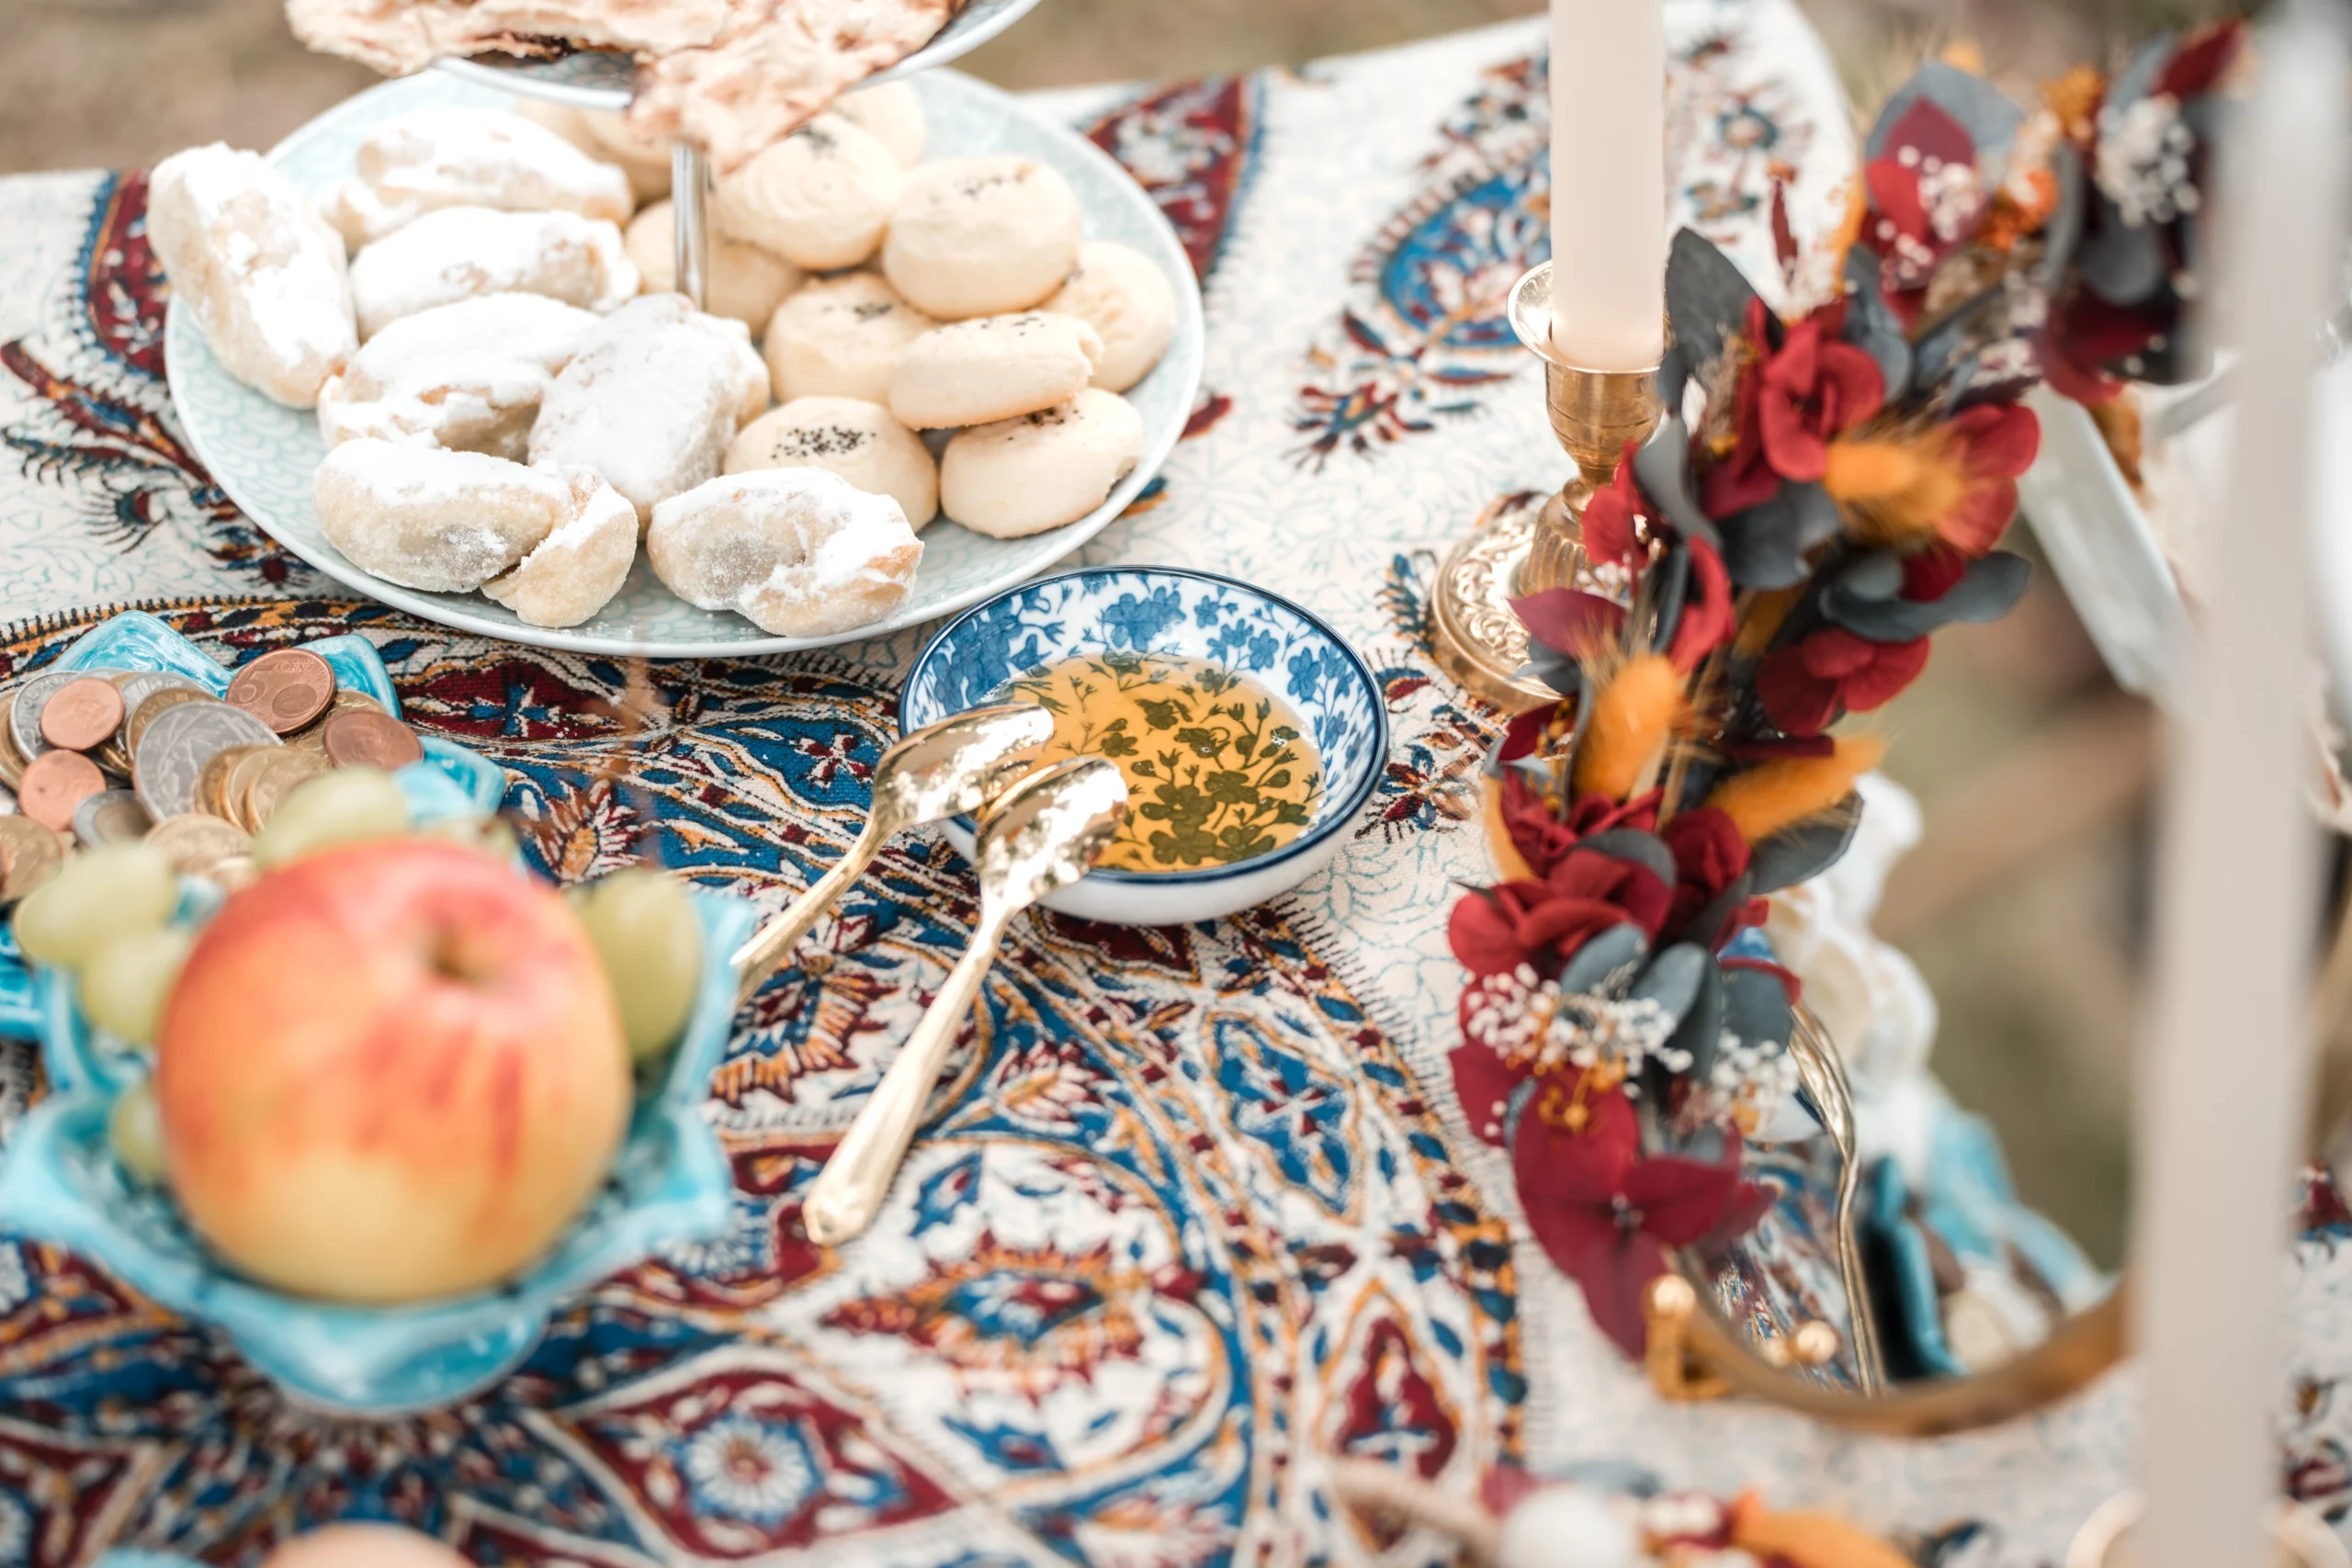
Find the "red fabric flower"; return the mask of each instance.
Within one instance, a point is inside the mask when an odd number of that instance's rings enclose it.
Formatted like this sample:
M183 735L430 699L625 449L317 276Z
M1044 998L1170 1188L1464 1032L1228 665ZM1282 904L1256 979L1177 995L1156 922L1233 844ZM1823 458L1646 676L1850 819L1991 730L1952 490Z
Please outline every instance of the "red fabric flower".
M2031 468L2039 451L2039 420L2031 410L2016 403L1990 403L1968 409L1940 427L1946 440L1959 457L1965 488L1961 501L1936 527L1939 539L1973 558L1992 550L2018 511L2018 479Z
M1772 499L1783 481L1815 482L1826 472L1828 440L1874 416L1884 406L1884 379L1877 363L1866 351L1840 340L1843 305L1826 307L1789 328L1779 349L1769 348L1767 310L1760 301L1750 300L1746 333L1760 357L1739 379L1734 413L1735 448L1729 457L1707 468L1702 486L1704 507L1711 516L1727 517Z
M1589 501L1582 514L1583 548L1593 563L1633 564L1642 549L1635 527L1635 519L1650 515L1650 510L1638 487L1634 460L1639 444L1627 442L1611 486L1596 492Z
M1678 874L1666 931L1682 933L1690 921L1735 883L1747 870L1753 853L1731 818L1719 809L1702 807L1685 811L1671 819L1659 835L1675 859Z
M1909 685L1926 667L1930 646L1927 637L1898 643L1875 643L1833 625L1813 632L1798 643L1768 652L1758 666L1755 687L1768 716L1786 735L1818 736L1844 712L1868 712L1883 705Z
M1945 110L1925 96L1917 99L1891 130L1880 157L1868 164L1863 175L1870 206L1861 238L1882 260L1883 289L1906 326L1914 321L1934 272L1953 248L1973 233L1986 196L1973 175L1977 149L1967 130Z
M1534 641L1561 654L1578 659L1616 644L1624 624L1626 613L1623 606L1598 594L1557 587L1511 600L1511 609Z
M1690 672L1735 635L1736 625L1730 579L1720 554L1702 539L1688 540L1691 564L1690 589L1668 654L1678 670Z
M1557 818L1542 795L1516 769L1503 773L1498 807L1507 836L1534 877L1546 876L1575 844L1579 834Z
M1555 1102L1573 1101L1574 1080L1562 1074L1541 1081L1511 1148L1515 1179L1531 1230L1552 1260L1578 1282L1596 1324L1631 1358L1642 1355L1647 1333L1641 1303L1647 1283L1668 1269L1665 1249L1747 1228L1761 1212L1762 1190L1741 1179L1735 1143L1733 1162L1711 1164L1673 1156L1640 1157L1634 1113L1623 1092L1613 1090L1587 1100L1581 1132L1568 1132Z
M1552 974L1590 937L1612 926L1631 923L1654 939L1671 904L1671 890L1646 868L1590 851L1572 848L1541 880L1516 881L1465 897L1455 904L1449 923L1449 942L1457 959L1476 976L1507 973L1524 964Z

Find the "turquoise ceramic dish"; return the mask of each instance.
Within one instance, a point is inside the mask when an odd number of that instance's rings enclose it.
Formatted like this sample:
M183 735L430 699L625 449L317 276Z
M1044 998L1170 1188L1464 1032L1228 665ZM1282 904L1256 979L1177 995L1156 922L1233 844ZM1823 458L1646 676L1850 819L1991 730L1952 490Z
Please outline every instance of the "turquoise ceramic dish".
M732 953L756 922L752 906L731 896L698 891L694 896L707 955L694 1011L665 1077L639 1100L615 1169L587 1213L528 1273L488 1292L382 1310L288 1297L228 1271L190 1232L165 1194L130 1179L113 1156L106 1127L115 1098L147 1070L147 1059L89 1027L63 975L25 967L9 941L0 953L0 1031L38 1038L51 1093L22 1121L0 1156L0 1229L67 1247L98 1263L165 1308L223 1332L251 1362L295 1398L340 1414L376 1417L451 1404L497 1381L531 1352L549 1319L571 1297L663 1247L722 1235L732 1209L732 1170L699 1111L708 1077L723 1056L736 1007ZM397 775L420 822L494 810L503 787L498 769L463 748L428 739L426 759ZM170 668L215 683L188 660L211 660L151 616L128 615L95 631L67 653L71 667ZM341 679L397 710L397 699L370 645L353 637L331 656ZM220 896L207 885L187 885L181 918L207 919Z

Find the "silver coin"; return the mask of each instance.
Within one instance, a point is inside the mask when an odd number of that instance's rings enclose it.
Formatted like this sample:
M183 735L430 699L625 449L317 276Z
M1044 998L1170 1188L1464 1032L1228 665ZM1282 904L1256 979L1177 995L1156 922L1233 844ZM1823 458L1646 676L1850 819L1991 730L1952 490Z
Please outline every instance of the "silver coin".
M232 746L283 744L265 722L226 703L208 699L179 704L153 718L143 732L134 761L134 786L139 801L157 822L197 810L195 791L204 766L216 753Z
M144 836L153 822L133 790L110 789L85 798L74 811L72 824L75 838L84 848L109 842L137 840Z
M10 733L21 756L28 761L51 748L40 733L40 719L48 703L59 689L93 671L51 670L32 676L16 687L16 699L9 714Z
M19 807L13 790L0 784L0 815L15 815L19 813Z
M116 734L118 740L127 749L129 720L146 698L164 689L186 688L211 695L210 689L186 676L171 671L141 671L121 682L119 687L124 702L124 722Z

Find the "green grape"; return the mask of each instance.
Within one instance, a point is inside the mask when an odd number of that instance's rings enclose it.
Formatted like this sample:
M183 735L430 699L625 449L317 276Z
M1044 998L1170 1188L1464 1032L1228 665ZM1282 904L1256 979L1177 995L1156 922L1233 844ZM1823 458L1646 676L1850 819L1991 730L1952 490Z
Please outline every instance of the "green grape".
M12 929L24 953L42 964L75 969L115 937L154 930L171 917L178 899L177 881L164 852L140 841L100 845L71 855L55 877L26 897L17 909Z
M169 926L118 938L97 951L84 965L79 978L82 1010L97 1027L129 1043L146 1047L153 1044L164 1008L194 941L194 932L185 928Z
M147 1184L162 1184L167 1178L160 1110L151 1081L143 1078L126 1089L115 1100L108 1120L108 1138L119 1161L130 1175Z
M334 846L405 833L411 825L407 799L390 773L373 767L355 766L337 769L303 783L285 797L254 840L253 858L258 866L276 866Z
M693 1006L703 961L701 931L686 887L681 880L655 870L633 869L619 872L590 886L575 906L583 926L596 948L614 987L632 1058L642 1061L669 1049L683 1030Z

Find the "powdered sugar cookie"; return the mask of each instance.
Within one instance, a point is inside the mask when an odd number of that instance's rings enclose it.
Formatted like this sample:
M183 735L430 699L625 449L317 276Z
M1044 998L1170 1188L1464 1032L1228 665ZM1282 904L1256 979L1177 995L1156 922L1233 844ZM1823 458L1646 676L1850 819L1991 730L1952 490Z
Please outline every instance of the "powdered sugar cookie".
M944 325L909 343L894 359L890 382L890 408L899 421L914 428L935 429L982 424L1063 403L1087 386L1103 350L1094 329L1075 317L1034 312L975 318Z
M715 185L712 212L717 226L731 237L763 246L805 269L822 270L858 265L873 254L899 199L902 177L898 161L879 138L837 115L824 114L763 151Z
M705 300L710 313L743 321L753 333L763 332L780 302L801 284L803 275L796 266L761 247L713 234ZM628 256L639 269L645 293L658 294L676 291L675 221L674 204L667 199L648 206L630 224L625 237Z
M607 319L556 379L544 399L528 446L532 462L578 465L600 472L646 519L657 502L693 488L718 474L729 443L740 426L766 406L766 373L742 323L695 311L682 296L670 293L634 299Z
M726 475L657 505L647 536L647 555L658 577L683 599L706 610L733 610L772 634L788 637L821 637L870 624L903 605L923 551L894 499L863 492L831 472L802 468Z
M632 151L608 145L597 128L607 119L626 130L626 121L617 115L585 110L543 99L526 98L519 103L517 113L560 135L592 157L621 168L628 178L635 203L641 204L669 196L671 189L671 159L667 146L652 147L641 141L634 142Z
M535 292L603 314L636 294L639 279L616 224L567 212L508 212L464 206L431 212L361 251L350 265L351 286L362 341L397 319L459 299L501 292Z
M922 161L928 128L920 93L910 82L888 83L846 93L833 102L831 111L861 126L885 143L902 168L911 169Z
M560 470L573 495L572 512L511 570L483 584L484 595L510 608L525 625L547 627L577 626L597 615L624 584L635 558L640 525L634 507L600 477L584 468Z
M490 456L359 439L334 447L313 476L313 502L322 529L340 551L368 571L401 586L434 592L469 592L513 567L574 513L579 501L569 478L553 468L529 468Z
M941 463L941 495L944 514L973 531L996 538L1020 537L1068 525L1091 513L1139 460L1143 443L1142 422L1134 407L1116 394L1090 388L1079 392L1070 403L959 432L948 444Z
M483 453L518 461L525 457L538 406L553 378L575 355L604 318L545 296L510 293L462 300L400 319L371 338L319 393L319 428L330 446L365 437Z
M1010 155L933 162L910 172L882 249L882 270L900 295L922 310L944 320L1015 312L1035 307L1056 291L1076 264L1082 232L1080 209L1073 189L1058 172L1026 159Z
M865 492L888 495L896 501L918 534L935 517L938 507L937 464L922 440L878 404L849 398L812 397L795 400L756 419L739 433L725 457L726 474L769 468L812 467L835 474Z
M228 373L281 403L299 408L313 407L322 386L357 346L344 243L292 183L256 154L215 143L168 157L153 170L148 194L147 230L151 244L173 282L175 305L188 309Z
M777 400L785 403L804 396L842 396L887 404L893 360L902 346L940 324L905 303L881 276L863 272L809 283L786 299L768 323L763 347Z
M1081 247L1078 265L1044 309L1083 320L1095 329L1104 345L1091 384L1104 389L1122 393L1143 378L1165 353L1174 334L1176 296L1159 265L1131 247L1106 242L1089 242Z
M382 124L362 141L356 155L356 174L335 187L323 204L326 215L355 249L368 245L430 211L455 207L478 207L514 211L560 210L616 223L627 223L634 204L627 175L611 164L592 158L560 135L518 115L450 106L411 110Z

